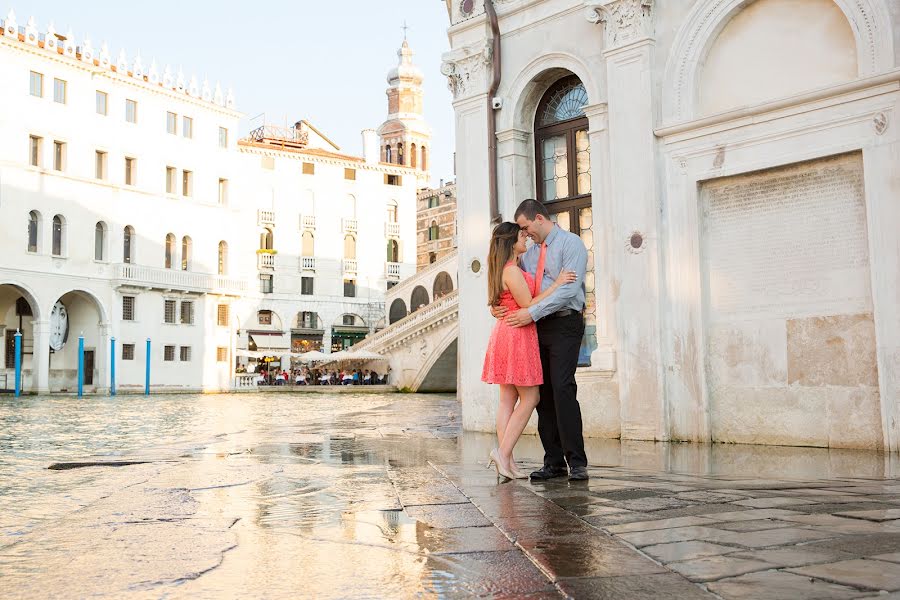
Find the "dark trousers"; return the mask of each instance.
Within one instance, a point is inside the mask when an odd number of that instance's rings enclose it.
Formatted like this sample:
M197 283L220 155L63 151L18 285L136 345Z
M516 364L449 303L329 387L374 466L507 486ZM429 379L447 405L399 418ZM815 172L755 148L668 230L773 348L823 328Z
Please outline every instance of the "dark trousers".
M575 376L581 343L584 332L584 319L580 313L568 316L537 321L537 328L544 383L540 387L540 400L537 407L539 435L545 452L544 465L554 467L587 467L587 459L584 447L580 406L577 400L577 387Z

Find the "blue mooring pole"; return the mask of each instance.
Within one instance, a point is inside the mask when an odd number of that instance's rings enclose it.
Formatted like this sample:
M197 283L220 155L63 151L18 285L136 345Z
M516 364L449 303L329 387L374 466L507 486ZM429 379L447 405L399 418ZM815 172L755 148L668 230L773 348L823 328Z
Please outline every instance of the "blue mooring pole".
M21 378L22 362L21 358L22 352L22 334L17 330L14 343L14 358L15 380L15 397L19 397L21 394Z
M115 350L116 342L115 336L110 338L110 355L111 359L110 368L110 396L116 396L116 348Z
M84 366L84 338L83 333L79 335L78 342L78 370L77 375L78 379L77 384L77 395L79 398L83 396Z
M145 381L145 395L150 395L150 381L151 359L151 339L148 337L146 341L146 358Z

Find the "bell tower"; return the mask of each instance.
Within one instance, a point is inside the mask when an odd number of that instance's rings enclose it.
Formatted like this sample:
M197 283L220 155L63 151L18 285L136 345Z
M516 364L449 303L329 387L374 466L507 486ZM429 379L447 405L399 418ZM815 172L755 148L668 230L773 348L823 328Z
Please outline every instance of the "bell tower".
M416 169L417 180L421 188L428 185L430 176L431 129L425 121L423 114L423 93L422 84L424 77L421 70L412 63L413 53L409 46L408 42L405 38L398 52L399 61L397 66L389 71L387 78L389 86L386 91L388 102L388 111L387 120L379 127L378 132L381 147L380 152L382 162L404 165Z

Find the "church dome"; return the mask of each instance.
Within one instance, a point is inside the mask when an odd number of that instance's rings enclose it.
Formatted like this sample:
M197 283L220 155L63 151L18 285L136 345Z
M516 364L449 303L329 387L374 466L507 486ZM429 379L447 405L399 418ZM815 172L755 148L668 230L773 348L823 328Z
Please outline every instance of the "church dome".
M412 63L412 59L413 53L405 39L398 53L399 61L397 66L389 71L387 78L387 82L392 85L396 85L400 81L410 81L416 84L422 84L424 77L423 72Z

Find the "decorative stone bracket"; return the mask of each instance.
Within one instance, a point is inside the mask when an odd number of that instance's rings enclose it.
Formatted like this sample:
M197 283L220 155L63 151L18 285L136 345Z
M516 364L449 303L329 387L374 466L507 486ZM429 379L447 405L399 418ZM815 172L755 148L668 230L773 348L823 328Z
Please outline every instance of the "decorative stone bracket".
M605 28L605 49L610 50L644 38L653 38L653 0L584 0L585 18L595 24L603 23Z
M455 99L479 91L487 86L487 74L493 59L493 50L492 43L489 39L483 42L453 50L443 55L443 60L440 72L448 78L448 86Z

